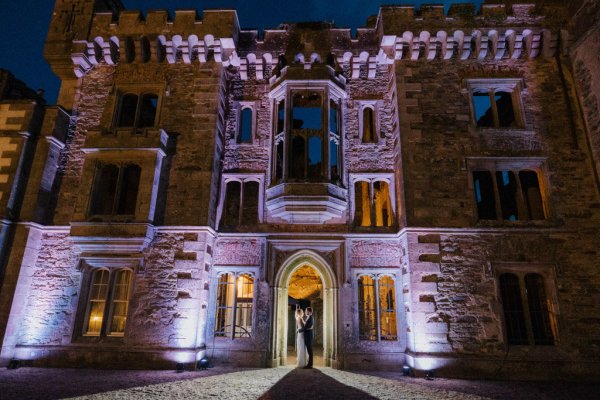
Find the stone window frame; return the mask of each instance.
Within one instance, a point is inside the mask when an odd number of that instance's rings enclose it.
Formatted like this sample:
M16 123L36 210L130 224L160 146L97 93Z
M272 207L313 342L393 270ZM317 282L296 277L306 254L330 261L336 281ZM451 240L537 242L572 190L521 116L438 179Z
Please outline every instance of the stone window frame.
M523 347L527 348L536 347L548 348L553 352L560 342L559 321L560 316L557 289L556 265L547 263L507 262L496 262L491 264L494 278L495 298L501 318L500 324L502 331L503 342L506 349L516 347ZM552 328L554 343L551 345L535 345L532 340L533 334L532 320L529 312L526 287L524 284L524 277L528 274L538 274L543 278L546 295L549 306L549 315L552 322ZM510 344L508 342L506 323L506 318L504 314L500 282L500 276L505 273L515 274L519 279L523 311L525 316L525 324L529 340L529 344L522 345Z
M353 271L353 282L355 289L353 292L353 301L356 306L357 311L354 317L356 329L356 337L361 342L392 343L401 341L399 331L401 333L399 307L402 303L400 295L402 292L400 272L396 269L377 268L375 271L373 268L360 268ZM379 299L378 282L381 277L390 277L394 282L394 298L396 322L396 338L392 340L381 340L380 317L380 308L379 301L376 301L377 319L377 340L360 339L360 331L359 300L359 288L358 279L363 276L370 276L376 283L377 298Z
M161 116L164 87L161 85L146 85L120 84L116 86L114 93L114 106L112 107L112 111L110 123L111 130L116 133L119 131L127 131L132 133L132 135L143 135L148 130L154 130L159 128L162 119ZM138 106L136 109L136 115L135 120L137 121L140 112L139 99L145 94L155 94L157 97L157 102L155 119L153 127L138 128L137 126L129 127L118 127L118 121L120 114L123 97L128 94L133 94L138 96Z
M94 168L94 176L92 180L92 185L86 214L87 214L89 218L116 219L124 219L135 218L135 211L137 208L139 193L139 189L141 182L138 182L138 186L136 192L136 201L133 214L119 214L117 210L120 197L125 185L124 178L124 172L128 166L137 166L140 171L140 181L142 167L139 162L119 161L106 161L96 160ZM115 191L115 195L113 199L112 212L109 214L93 214L92 210L95 197L98 191L102 191L104 189L96 187L99 172L100 172L102 165L114 165L119 169Z
M468 188L470 195L472 206L474 223L493 223L514 225L520 223L548 223L552 217L552 211L550 207L550 185L548 180L547 163L547 157L467 157L465 161L468 174ZM490 171L495 183L495 171L508 170L518 172L524 170L534 170L537 174L539 187L544 211L545 219L533 220L521 218L515 221L511 221L502 219L501 205L497 186L494 182L494 189L496 209L496 220L487 220L479 219L477 209L477 203L474 194L474 185L473 172L478 171ZM517 188L518 192L517 199L519 209L525 209L524 200L522 193L521 185L518 183Z
M272 109L272 142L270 180L270 187L285 183L295 183L289 177L289 152L291 127L290 122L293 112L293 102L292 98L295 92L310 90L321 91L323 95L323 102L322 117L325 124L322 128L324 134L322 144L328 150L323 153L327 162L322 161L324 169L327 164L327 172L322 179L331 180L331 170L329 162L329 143L332 139L338 143L338 174L342 186L345 178L345 164L343 147L344 117L344 101L348 97L347 92L330 81L325 82L310 80L294 80L292 81L285 81L269 92L269 99ZM338 105L339 121L339 134L336 138L329 130L329 100L333 100ZM277 179L277 148L280 143L282 147L282 176L280 180ZM284 105L283 131L278 132L278 106L282 101ZM307 178L306 182L311 182Z
M384 145L381 135L380 131L379 112L379 100L357 100L359 113L358 117L359 125L359 132L358 132L360 143L364 145ZM375 141L371 142L364 142L363 139L364 117L364 110L369 107L373 113L374 130L374 135Z
M126 270L131 272L131 279L129 290L127 321L131 320L132 311L131 304L135 291L136 276L142 269L143 261L143 257L124 257L102 256L84 256L79 263L79 269L82 273L82 278L80 288L79 304L77 309L73 333L73 337L74 341L99 343L103 342L110 343L121 343L127 335L127 327L130 324L125 324L125 331L121 334L109 334L110 324L112 316L111 310L113 301L115 280L116 274L120 271ZM90 309L89 309L92 280L94 273L100 270L105 270L109 271L109 284L102 325L100 335L87 334L86 330Z
M220 226L226 199L226 191L227 183L234 181L240 182L242 186L240 202L240 209L243 209L243 188L244 182L248 182L253 181L259 183L258 210L258 223L262 224L264 220L264 197L265 195L264 190L265 174L238 173L223 173L221 180L219 204L217 210L217 230Z
M160 177L165 154L162 150L146 149L126 149L121 148L107 149L92 148L83 150L86 154L82 176L80 198L77 203L75 221L88 221L115 222L152 221L155 217ZM136 200L135 213L131 215L91 215L90 210L98 163L114 164L118 165L125 164L136 164L141 168L140 181ZM129 153L123 153L125 149Z
M475 79L466 79L466 84L469 97L469 102L472 125L475 129L483 131L502 130L525 130L526 126L525 115L522 96L525 86L522 78L477 78ZM487 92L490 96L497 91L502 91L511 93L511 97L515 121L517 126L513 127L503 127L499 125L497 107L495 101L490 101L494 116L494 126L488 127L478 127L475 113L475 106L473 101L474 93Z
M233 274L236 280L239 275L248 275L252 276L254 280L253 285L252 318L252 333L254 333L257 323L256 319L257 315L256 304L257 306L257 283L259 275L259 267L253 266L237 266L237 267L218 265L214 265L212 269L212 276L213 288L210 300L210 302L213 306L211 308L211 314L212 323L209 330L209 335L214 340L220 341L224 340L243 341L253 340L252 334L248 337L235 337L235 329L232 330L231 336L216 336L215 331L217 326L216 322L218 302L218 288L220 276L224 274ZM236 306L235 295L232 308L235 310ZM234 314L231 318L235 318Z
M237 103L238 105L236 131L236 144L240 146L246 146L253 145L256 140L257 114L257 108L256 101L238 101ZM244 109L250 109L252 113L251 124L251 135L250 142L242 142L241 139L242 134L241 130L242 126L242 113Z
M369 182L371 197L373 193L373 184L377 181L382 181L388 183L388 190L389 190L393 216L392 215L393 226L397 218L396 194L395 181L395 173L391 172L387 173L379 172L380 173L373 172L375 173L349 173L349 197L351 206L350 209L350 220L352 224L354 224L356 209L355 198L356 200L355 191L355 183L361 181L365 181ZM385 226L382 228L390 228ZM371 205L373 201L371 198Z

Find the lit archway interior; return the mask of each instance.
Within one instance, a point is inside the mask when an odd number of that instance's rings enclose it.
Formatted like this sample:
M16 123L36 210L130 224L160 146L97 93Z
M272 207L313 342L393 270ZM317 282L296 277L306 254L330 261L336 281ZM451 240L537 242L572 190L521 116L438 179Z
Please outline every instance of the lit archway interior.
M313 346L315 358L314 363L318 365L322 364L323 344L323 318L324 314L323 305L323 283L317 271L309 265L305 264L295 270L290 279L288 289L288 335L287 339L288 351L287 364L296 364L296 352L295 348L296 326L294 314L297 305L304 309L310 305L313 309L315 321Z

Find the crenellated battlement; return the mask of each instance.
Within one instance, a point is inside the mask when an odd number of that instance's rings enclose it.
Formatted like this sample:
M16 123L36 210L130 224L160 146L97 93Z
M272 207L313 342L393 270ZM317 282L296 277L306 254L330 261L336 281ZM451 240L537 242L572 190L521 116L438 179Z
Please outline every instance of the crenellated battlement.
M175 10L173 19L167 10L149 10L145 16L138 10L125 10L120 12L115 20L115 14L109 13L96 13L91 21L90 37L113 35L119 36L126 35L151 35L170 34L189 35L194 34L200 37L210 34L219 37L236 37L240 29L236 10L220 9L208 9L203 11L203 15L200 19L197 10Z

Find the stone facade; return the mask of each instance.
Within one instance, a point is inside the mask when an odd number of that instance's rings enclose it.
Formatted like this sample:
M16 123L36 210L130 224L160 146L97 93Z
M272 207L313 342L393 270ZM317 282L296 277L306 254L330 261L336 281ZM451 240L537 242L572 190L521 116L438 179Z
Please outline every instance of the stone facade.
M488 1L476 15L472 5L454 5L446 15L442 6L386 6L355 34L327 23L297 23L259 32L240 29L235 10L206 10L200 21L195 11L176 11L173 19L164 11L126 11L118 1L58 0L46 43L46 57L62 81L58 108L14 100L0 102L0 209L3 219L3 274L0 309L1 361L17 358L38 365L77 365L169 368L208 357L212 362L261 367L287 363L290 307L288 289L295 270L311 267L323 285L315 303L324 363L337 368L399 369L408 364L418 375L434 370L437 375L597 379L600 332L597 265L600 231L598 108L598 59L593 57L599 31L594 1L566 8L553 1L524 4ZM521 337L511 326L523 318ZM515 287L504 282L519 279Z

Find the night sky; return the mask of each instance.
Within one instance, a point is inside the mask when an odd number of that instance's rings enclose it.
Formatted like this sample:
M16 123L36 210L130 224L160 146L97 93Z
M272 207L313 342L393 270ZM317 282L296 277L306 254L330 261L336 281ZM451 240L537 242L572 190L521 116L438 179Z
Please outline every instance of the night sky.
M377 14L379 4L421 4L442 3L442 1L421 0L405 1L375 0L265 0L259 1L239 0L123 0L126 9L196 9L200 11L205 8L236 8L242 28L256 28L261 29L275 27L281 23L316 20L334 21L337 26L354 28L364 26L369 15ZM3 38L0 42L0 68L7 69L34 89L43 88L46 92L46 99L51 104L55 102L58 90L59 80L51 71L43 56L43 46L55 0L0 0L0 33ZM464 3L470 0L444 0L443 4ZM477 6L483 0L473 0Z

